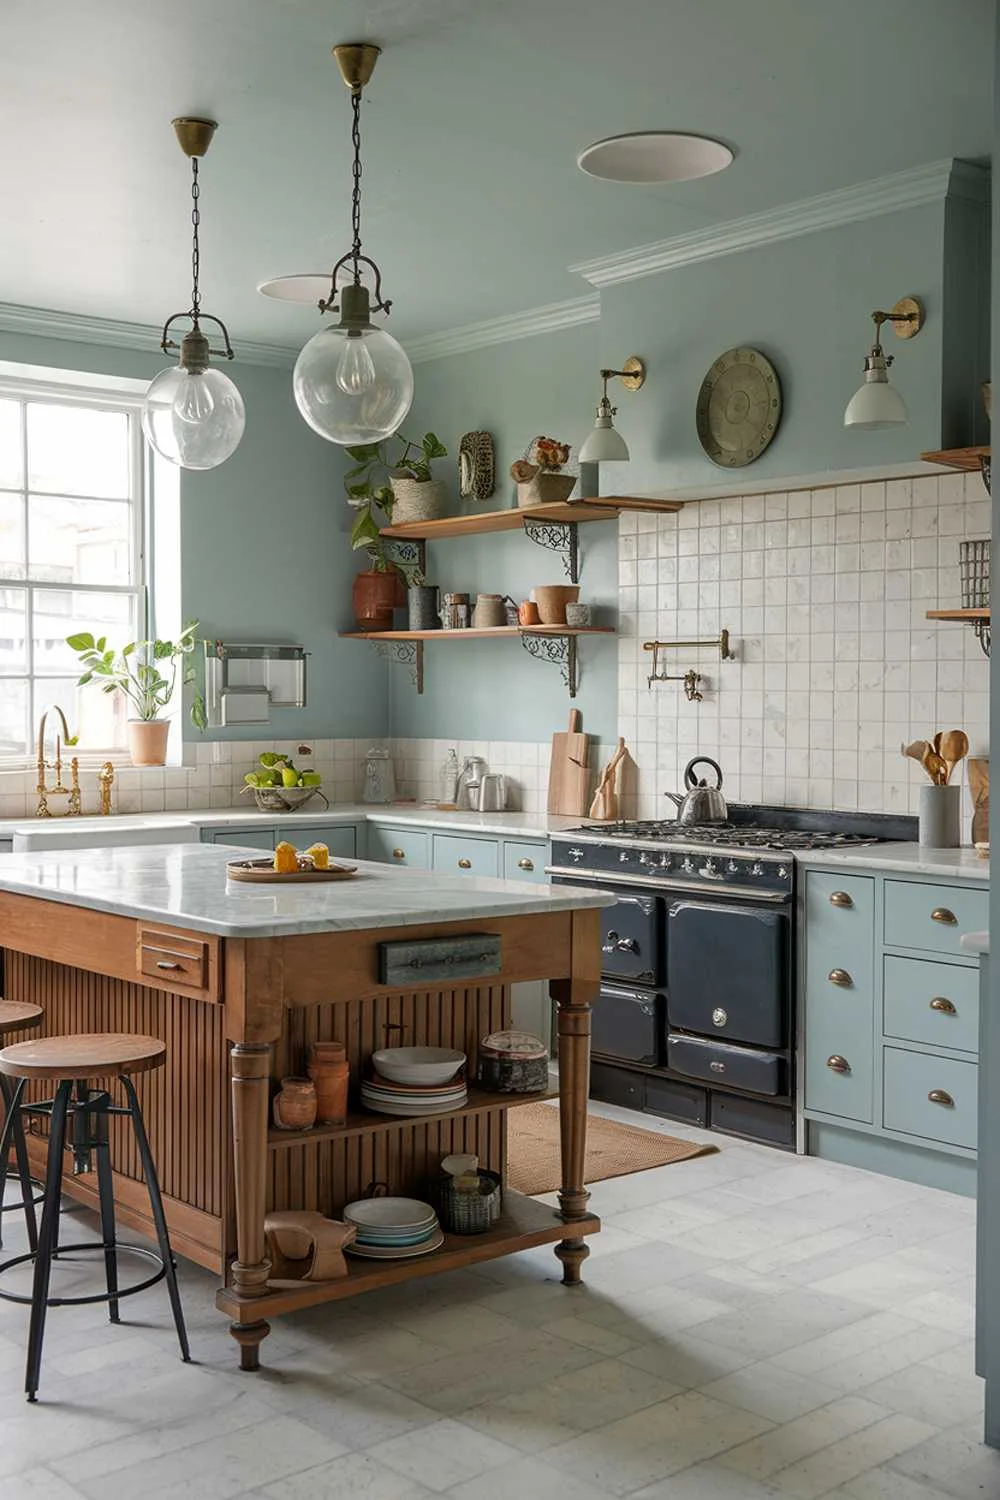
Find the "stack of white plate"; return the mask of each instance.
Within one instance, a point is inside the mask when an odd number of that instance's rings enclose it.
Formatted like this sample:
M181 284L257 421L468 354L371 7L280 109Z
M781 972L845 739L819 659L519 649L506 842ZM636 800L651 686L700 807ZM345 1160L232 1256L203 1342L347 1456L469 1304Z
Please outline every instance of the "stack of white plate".
M424 1086L407 1085L389 1081L376 1073L372 1079L363 1081L361 1087L361 1103L371 1111L396 1116L420 1116L451 1112L464 1106L468 1099L467 1086L462 1078L448 1084Z
M425 1254L439 1248L445 1241L433 1206L419 1200L396 1197L381 1197L355 1201L348 1205L343 1212L344 1221L355 1226L357 1238L346 1248L348 1253L364 1258L387 1260L400 1259Z

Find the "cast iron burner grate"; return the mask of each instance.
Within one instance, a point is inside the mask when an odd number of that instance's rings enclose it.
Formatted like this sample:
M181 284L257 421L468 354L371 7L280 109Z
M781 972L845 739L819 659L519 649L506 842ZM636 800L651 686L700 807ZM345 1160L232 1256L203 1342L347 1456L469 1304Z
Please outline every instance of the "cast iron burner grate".
M790 850L814 850L866 845L879 842L879 838L857 834L761 827L730 823L682 825L672 821L619 822L600 829L580 829L580 834L599 831L602 838L608 837L672 843L689 843L779 851Z

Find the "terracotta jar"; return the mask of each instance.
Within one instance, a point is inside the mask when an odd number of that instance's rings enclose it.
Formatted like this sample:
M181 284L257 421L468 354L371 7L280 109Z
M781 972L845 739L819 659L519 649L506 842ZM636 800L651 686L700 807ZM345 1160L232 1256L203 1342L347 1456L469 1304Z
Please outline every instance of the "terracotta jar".
M161 766L166 763L167 745L170 728L170 719L144 720L128 719L127 724L127 736L130 758L133 766Z
M340 1125L346 1123L350 1069L346 1057L346 1048L342 1042L316 1042L310 1047L307 1071L314 1084L317 1098L317 1120L319 1124Z
M395 568L380 572L371 570L358 573L355 577L352 589L352 603L357 629L364 631L381 631L391 629L393 624L393 609L405 601L405 593L401 599L402 577Z
M315 1124L317 1113L317 1094L315 1086L309 1078L299 1077L286 1077L281 1080L281 1089L273 1101L273 1120L276 1128L287 1130L303 1130L311 1128Z

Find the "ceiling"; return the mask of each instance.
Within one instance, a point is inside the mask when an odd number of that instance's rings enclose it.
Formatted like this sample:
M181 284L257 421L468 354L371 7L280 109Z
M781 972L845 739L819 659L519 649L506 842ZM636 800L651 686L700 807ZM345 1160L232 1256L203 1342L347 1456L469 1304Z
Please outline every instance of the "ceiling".
M385 47L364 102L364 248L379 261L394 305L390 329L403 340L578 296L589 290L567 265L946 157L987 158L992 147L993 0L538 0L146 0L5 0L0 11L0 133L5 209L0 241L0 301L153 325L188 304L188 168L169 126L174 114L211 114L221 125L202 171L204 307L227 320L233 337L297 346L318 324L315 310L267 302L254 289L267 276L327 269L349 245L350 100L328 51L334 42L371 39ZM609 133L658 128L704 132L735 147L735 164L718 176L671 186L640 187L594 181L574 165L580 148Z

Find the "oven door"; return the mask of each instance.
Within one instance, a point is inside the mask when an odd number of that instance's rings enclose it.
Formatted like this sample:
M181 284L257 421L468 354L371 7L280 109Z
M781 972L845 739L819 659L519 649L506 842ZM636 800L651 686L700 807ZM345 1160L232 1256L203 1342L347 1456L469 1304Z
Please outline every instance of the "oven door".
M664 996L655 991L605 983L592 1010L592 1029L591 1044L593 1053L610 1059L653 1067L660 1062L661 1039L664 1031Z
M743 905L682 900L670 904L667 920L667 1012L670 1029L769 1048L786 1047L789 1012L789 916L786 910L762 909Z
M601 910L601 971L606 977L650 985L663 984L663 939L665 915L663 898L620 888L595 875L582 873L579 877L553 874L552 883L558 885L583 885L604 890L616 897L616 905Z

